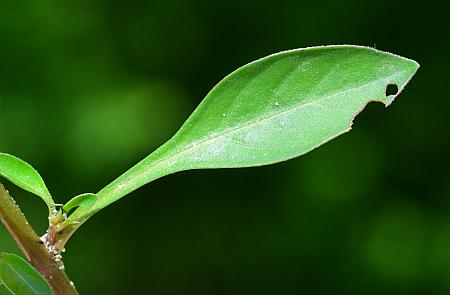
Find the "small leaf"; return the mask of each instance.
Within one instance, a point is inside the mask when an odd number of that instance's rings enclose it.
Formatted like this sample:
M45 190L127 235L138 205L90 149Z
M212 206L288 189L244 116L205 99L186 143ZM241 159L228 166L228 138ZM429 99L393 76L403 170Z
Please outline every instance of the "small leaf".
M48 284L42 276L27 262L22 258L13 254L2 253L0 260L0 277L2 282L9 291L14 294L27 295L51 295L52 293Z
M54 204L53 200L42 178L36 170L32 166L18 158L8 154L0 153L0 175L23 189L41 197L46 203L50 208Z
M304 154L341 134L350 130L354 118L370 101L379 101L388 106L403 89L419 67L415 61L371 48L345 45L346 46L328 46L294 50L268 56L244 66L228 76L215 86L181 128L169 141L98 193L96 202L86 214L73 215L82 220L141 186L158 178L179 171L192 169L245 167L265 165L287 160ZM386 92L388 85L395 85L396 93L392 94Z
M68 201L63 207L63 208L65 212L69 212L73 209L81 205L82 203L84 207L88 202L93 203L95 201L96 197L96 195L91 193L86 193L77 196Z

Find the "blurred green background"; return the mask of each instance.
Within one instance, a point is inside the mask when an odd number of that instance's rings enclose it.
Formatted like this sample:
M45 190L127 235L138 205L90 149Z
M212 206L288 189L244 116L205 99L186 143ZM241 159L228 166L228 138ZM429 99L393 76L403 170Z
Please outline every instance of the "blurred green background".
M374 102L358 117L352 131L300 158L272 166L235 170L193 171L168 176L142 188L99 213L81 228L70 241L65 256L66 270L82 294L450 294L450 137L448 84L450 60L450 28L447 10L436 3L381 1L207 1L201 0L131 1L84 0L76 1L41 0L37 1L0 1L0 151L16 155L29 162L41 172L56 200L62 202L79 193L97 191L172 136L210 89L228 73L247 62L281 50L325 44L355 44L371 46L417 60L422 67L390 109ZM47 221L45 204L4 181L39 233L44 233ZM0 230L0 250L19 252L3 226Z

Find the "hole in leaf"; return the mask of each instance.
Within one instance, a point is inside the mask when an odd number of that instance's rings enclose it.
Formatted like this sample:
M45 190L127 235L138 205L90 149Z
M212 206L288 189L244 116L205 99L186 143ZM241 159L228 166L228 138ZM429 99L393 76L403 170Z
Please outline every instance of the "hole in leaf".
M395 84L390 84L388 85L387 85L385 93L386 97L393 95L396 95L398 93L398 89L399 90L397 85Z

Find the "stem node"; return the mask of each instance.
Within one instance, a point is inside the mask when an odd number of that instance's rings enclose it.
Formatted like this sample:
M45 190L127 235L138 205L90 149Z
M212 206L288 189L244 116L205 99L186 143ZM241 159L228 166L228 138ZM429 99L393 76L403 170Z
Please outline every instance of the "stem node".
M0 182L0 218L2 222L6 227L27 259L48 282L52 290L55 295L76 295L78 294L73 284L69 279L64 271L64 266L61 260L61 256L59 251L54 257L45 244L49 241L45 238L48 233L41 238L39 238L31 226L28 222L20 209Z

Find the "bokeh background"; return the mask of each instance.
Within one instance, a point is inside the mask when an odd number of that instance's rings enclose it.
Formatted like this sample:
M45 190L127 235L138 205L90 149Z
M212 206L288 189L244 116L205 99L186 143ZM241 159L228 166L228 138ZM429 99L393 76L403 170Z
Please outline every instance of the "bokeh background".
M0 150L24 158L39 170L57 201L63 202L80 193L97 191L172 136L210 89L228 73L247 62L281 50L325 44L355 44L371 46L417 60L422 67L395 103L386 110L382 104L372 103L357 119L352 131L300 158L268 167L245 169L183 172L155 181L100 212L80 229L69 243L65 257L67 272L82 294L450 294L450 163L449 100L450 34L447 10L437 3L400 2L384 0L370 1L206 1L202 0L130 1L87 0L73 1L42 0L38 1L0 1ZM46 227L46 207L40 200L4 181L37 230L42 234ZM3 225L0 229L0 250L19 253Z

